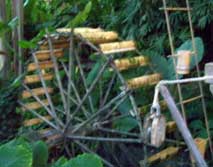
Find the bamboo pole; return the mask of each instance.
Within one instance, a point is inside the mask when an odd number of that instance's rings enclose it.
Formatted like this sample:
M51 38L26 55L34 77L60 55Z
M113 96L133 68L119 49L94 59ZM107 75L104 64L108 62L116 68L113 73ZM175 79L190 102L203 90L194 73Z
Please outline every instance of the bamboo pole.
M6 79L8 75L7 76L8 72L8 57L6 55L6 50L4 45L5 45L4 43L5 39L5 35L3 35L0 39L0 59L1 57L0 61L3 61L1 62L0 62L2 69L0 69L1 72L2 70L2 78L5 79ZM6 22L6 13L5 8L6 10L6 5L5 0L0 0L0 21Z
M15 68L17 74L21 75L23 71L23 50L18 44L19 41L23 40L23 36L24 28L23 29L24 18L23 13L24 9L23 4L23 0L14 0L12 1L13 7L13 15L14 19L16 16L18 19L18 24L17 28L14 29L13 36L13 45L15 52L15 54L19 54L14 56Z

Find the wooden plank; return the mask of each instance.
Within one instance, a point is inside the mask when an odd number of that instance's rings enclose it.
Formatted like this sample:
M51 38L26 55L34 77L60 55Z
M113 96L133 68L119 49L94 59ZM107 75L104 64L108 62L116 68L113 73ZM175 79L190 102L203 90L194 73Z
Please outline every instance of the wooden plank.
M108 54L120 53L130 51L136 50L136 45L134 41L124 41L122 42L116 42L110 43L100 44L99 46L102 52L107 55Z
M151 85L155 84L160 81L161 77L162 76L158 73L153 74L149 75L148 75L135 78L131 79L127 81L128 87L131 89L135 89L140 88L144 86Z
M49 69L54 67L54 65L52 61L43 61L45 62L40 62L39 65L40 69L43 69L41 70L45 69ZM27 70L28 72L37 70L37 66L36 63L30 63L27 68Z
M129 69L130 68L138 67L147 65L149 61L148 58L147 58L143 56L136 56L138 57L128 58L114 60L114 63L115 65L120 71Z
M173 146L169 147L163 150L156 154L155 154L148 158L148 160L147 160L149 164L151 164L163 161L168 159L177 154L180 149L179 147L171 147Z
M43 88L34 88L36 89L32 89L32 92L37 96L41 95L45 95L45 89ZM22 98L25 99L33 96L31 94L29 91L26 90L22 92ZM48 86L47 91L49 93L53 93L53 88L49 88Z
M22 111L27 111L26 107L27 108L32 110L36 110L44 107L39 103L37 102L31 102L26 104L25 103L26 108L22 107ZM43 104L44 103L47 107L49 103L48 104L48 100L42 100Z
M29 75L25 77L24 82L26 84L30 84L40 82L40 78L39 75ZM50 74L46 73L48 74L43 74L43 76L44 80L48 81L53 79L53 74Z
M42 119L36 118L32 118L34 119L25 120L23 124L23 125L27 127L40 124L44 122ZM52 119L52 117L48 115L49 116L44 116L45 119L50 120Z
M41 61L50 59L50 50L42 50L35 52L35 54L37 58L37 59ZM61 56L62 58L64 54L63 49L55 49L53 52L55 57L60 58Z

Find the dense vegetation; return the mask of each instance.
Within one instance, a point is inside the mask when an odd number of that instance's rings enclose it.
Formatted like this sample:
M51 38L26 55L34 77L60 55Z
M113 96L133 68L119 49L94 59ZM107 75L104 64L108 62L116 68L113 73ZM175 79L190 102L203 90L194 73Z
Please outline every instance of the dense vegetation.
M170 51L166 25L163 11L158 9L163 6L161 1L157 0L93 0L89 1L81 0L65 0L61 1L57 0L48 1L40 0L24 0L24 30L24 36L25 40L19 41L19 45L23 48L27 50L35 48L38 41L42 38L45 33L44 29L48 28L50 31L60 27L73 27L80 26L99 27L110 30L114 30L120 33L123 39L133 39L137 42L140 52L150 58L156 71L163 73L165 79L174 79L174 73L172 64L170 58L166 58ZM70 160L63 157L56 161L53 159L58 157L50 157L48 162L48 150L43 142L39 141L31 143L27 139L19 138L15 140L9 141L13 138L17 138L19 134L18 130L21 126L22 115L16 113L16 106L21 86L20 81L22 76L18 76L18 80L13 69L14 63L12 58L16 55L11 45L12 41L7 41L6 45L10 55L10 71L8 79L2 78L0 93L0 143L3 143L0 147L0 167L32 167L43 167L47 166L58 167L74 166L79 167L88 166L102 167L103 165L100 159L96 155L90 154L84 154ZM202 61L201 68L205 62L213 60L211 56L213 41L213 0L198 0L196 1L190 1L192 9L192 19L195 31L196 39L196 43L199 50L199 61ZM176 48L191 49L189 28L186 14L182 14L178 12L170 14L170 19ZM202 114L196 112L193 108L202 109L199 104L195 102L194 106L187 106L187 113L190 119L189 126L195 136L206 137L206 133ZM5 22L0 21L0 36L7 34L9 40L11 37L11 33L17 25L17 18L12 17L11 1L7 0L7 12L8 16ZM136 92L136 101L142 106L152 99L154 89L148 88ZM211 96L206 85L205 91L206 97L207 107L209 111L213 108ZM195 93L196 86L192 87L183 86L185 98ZM169 2L169 6L185 6L185 3L175 0ZM209 116L211 132L213 135L213 115L211 112ZM195 64L191 64L191 69L194 69ZM127 77L134 74L126 73ZM12 158L15 162L9 163ZM29 56L25 56L26 61ZM150 108L146 108L146 113L149 109ZM196 75L193 72L191 76ZM140 73L140 69L136 72ZM145 99L144 97L151 97Z

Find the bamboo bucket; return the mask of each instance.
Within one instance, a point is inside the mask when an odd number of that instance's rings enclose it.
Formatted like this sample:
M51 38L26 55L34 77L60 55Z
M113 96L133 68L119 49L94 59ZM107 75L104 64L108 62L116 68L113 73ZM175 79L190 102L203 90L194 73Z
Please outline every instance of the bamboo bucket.
M176 72L179 74L186 75L184 74L189 74L190 72L190 68L191 54L192 54L191 51L187 50L181 50L177 52L177 61Z
M29 120L24 121L23 125L24 123L24 127L25 125L27 127L40 124L44 122L42 119L38 118L34 118ZM53 118L50 116L44 116L45 119L50 120Z
M131 79L127 81L128 85L129 88L132 89L136 89L144 86L156 84L160 80L161 76L159 73L155 73L157 74L148 75L144 76Z
M134 41L126 41L122 42L116 42L104 44L100 44L99 46L101 50L104 54L111 54L113 53L122 52L134 50L136 49L136 45Z
M45 89L43 88L34 88L36 89L32 89L33 94L37 96L42 95L46 94L45 93ZM22 98L25 99L33 96L31 94L29 91L26 90L22 92ZM47 91L49 93L53 93L53 88L49 88L48 86Z
M89 33L102 32L103 32L103 29L99 28L91 28L82 27L78 28L75 28L74 31L75 34ZM59 33L70 33L71 31L71 29L69 28L58 28L56 31Z
M79 34L84 38L95 44L105 43L112 42L118 39L118 35L117 33L112 31L107 31L109 32L97 32L93 33L95 32L83 33L77 33Z
M120 71L129 69L130 68L142 66L147 65L148 61L148 58L147 58L143 56L137 56L139 57L128 58L122 59L118 59L114 61L115 66L120 70Z
M27 77L26 75L24 82L25 84L29 84L33 83L40 82L40 79L39 75L28 75ZM52 75L54 74L43 74L44 81L45 80L52 80L54 76Z
M54 65L52 61L46 61L39 63L40 70L41 68L42 70L45 69L49 69L54 67ZM28 66L27 70L28 72L37 70L37 67L36 63L30 63Z
M25 111L28 109L34 110L39 109L44 107L39 103L37 102L30 102L32 103L28 103L25 105L26 107L25 109L23 106L22 110ZM49 105L48 100L42 100L42 102L46 105L48 105L48 103Z
M35 54L38 60L46 60L50 59L51 54L50 50L40 50L42 51L37 51ZM64 49L55 49L53 52L55 57L60 58L58 57L62 57L64 53L63 50Z

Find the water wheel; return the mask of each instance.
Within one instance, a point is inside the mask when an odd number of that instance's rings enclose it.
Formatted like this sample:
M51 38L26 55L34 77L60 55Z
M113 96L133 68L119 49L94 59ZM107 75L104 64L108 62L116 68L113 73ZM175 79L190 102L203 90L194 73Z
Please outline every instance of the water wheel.
M46 38L39 43L39 49L32 53L32 59L26 68L27 74L23 83L24 90L20 102L23 112L27 117L24 122L24 126L39 132L39 137L43 138L51 147L60 144L64 147L68 155L73 156L81 152L97 153L102 159L106 166L138 166L139 159L144 159L143 154L135 155L138 149L143 152L142 147L144 143L143 136L142 121L132 93L133 90L144 86L154 84L160 80L160 74L152 74L131 79L125 80L121 74L125 70L141 66L145 66L149 63L147 58L138 54L134 41L119 41L117 32L105 31L101 29L83 28L77 28L71 32L67 29L59 29L54 35L47 34ZM130 53L135 56L127 57Z

